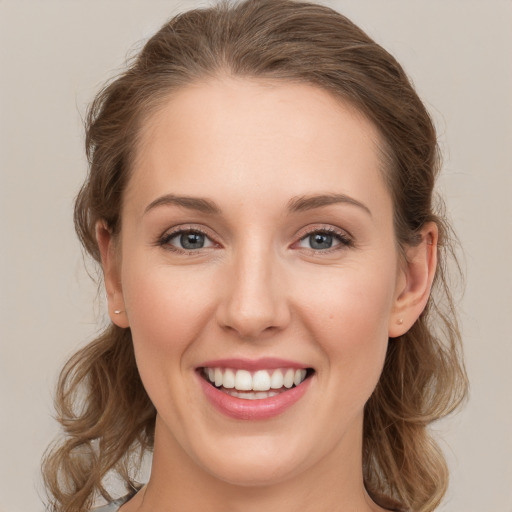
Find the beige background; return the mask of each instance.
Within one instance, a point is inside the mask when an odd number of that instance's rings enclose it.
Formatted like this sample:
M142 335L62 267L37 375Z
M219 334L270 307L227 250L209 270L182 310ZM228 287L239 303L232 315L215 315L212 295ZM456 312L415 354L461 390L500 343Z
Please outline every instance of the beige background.
M100 84L121 66L129 48L152 33L169 16L199 3L195 1L119 0L0 0L0 390L0 512L42 511L38 466L41 453L58 430L51 417L51 393L60 365L80 345L92 337L104 317L102 304L92 306L96 291L83 268L82 259L71 221L72 201L85 172L81 116ZM354 19L403 63L435 118L446 160L441 185L464 246L468 278L466 294L461 306L468 367L472 385L471 398L463 413L438 425L452 469L452 485L442 510L448 512L512 512L512 337L508 326L512 311L512 0L343 0L327 2Z

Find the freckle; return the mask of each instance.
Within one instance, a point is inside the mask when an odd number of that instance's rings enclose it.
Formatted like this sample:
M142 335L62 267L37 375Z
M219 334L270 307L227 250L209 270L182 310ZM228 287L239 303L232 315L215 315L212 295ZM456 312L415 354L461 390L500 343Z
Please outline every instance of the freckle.
M331 313L329 316L329 319L333 319L333 315Z

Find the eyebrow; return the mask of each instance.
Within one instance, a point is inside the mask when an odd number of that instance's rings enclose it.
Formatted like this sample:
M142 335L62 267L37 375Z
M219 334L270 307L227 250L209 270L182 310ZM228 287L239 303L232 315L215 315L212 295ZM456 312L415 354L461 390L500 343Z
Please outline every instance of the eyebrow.
M298 196L293 198L289 201L287 206L289 212L301 212L340 203L347 204L359 207L371 216L373 216L369 208L361 202L351 197L344 194L334 194L328 194L305 196ZM144 214L160 206L178 206L208 214L222 214L221 210L213 201L203 198L199 198L187 196L179 196L172 194L167 194L152 201L145 209Z
M339 194L333 193L331 194L305 196L299 196L291 199L288 204L288 209L292 212L300 212L340 203L347 204L359 207L371 216L373 216L369 208L363 203L351 197L344 194Z
M180 206L189 209L196 210L203 213L210 214L220 214L221 212L220 208L212 201L202 198L198 198L186 196L177 196L173 194L167 194L156 199L145 208L144 214L157 207L171 205Z

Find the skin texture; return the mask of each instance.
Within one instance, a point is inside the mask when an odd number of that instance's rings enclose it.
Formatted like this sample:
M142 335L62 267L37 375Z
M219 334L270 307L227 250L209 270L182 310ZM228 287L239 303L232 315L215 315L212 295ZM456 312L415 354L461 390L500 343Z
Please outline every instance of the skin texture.
M131 328L140 376L158 412L152 473L148 486L122 508L122 512L187 510L250 512L263 509L285 511L368 511L384 510L371 501L363 487L361 454L363 409L379 379L389 338L405 333L425 307L434 273L437 235L435 225L425 225L423 244L406 250L408 262L401 261L394 238L392 203L384 182L377 149L380 137L373 125L349 106L311 85L223 77L179 90L143 127L141 146L123 202L120 239L114 239L101 222L97 227L111 317L118 326ZM277 417L256 421L237 420L219 413L205 398L195 369L207 360L235 357L249 358L272 357L291 359L315 370L306 394L295 404ZM302 211L288 211L290 202L299 197L337 193L350 197L365 207L345 201ZM166 194L208 199L217 205L219 213L208 213L172 204L149 205ZM207 235L203 249L180 252L180 236L164 237L175 229L197 229ZM309 233L332 229L350 243L333 238L333 248L312 250Z

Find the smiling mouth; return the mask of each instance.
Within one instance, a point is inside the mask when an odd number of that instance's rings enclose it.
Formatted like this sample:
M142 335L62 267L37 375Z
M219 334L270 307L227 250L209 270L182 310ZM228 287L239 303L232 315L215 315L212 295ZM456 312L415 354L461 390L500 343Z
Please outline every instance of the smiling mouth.
M216 367L203 367L198 369L202 377L210 384L219 390L231 396L248 400L258 400L276 396L298 386L314 373L313 368L282 368L269 370L263 369L252 371L241 369L235 369Z

